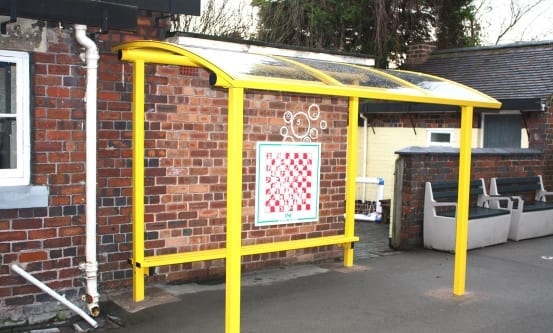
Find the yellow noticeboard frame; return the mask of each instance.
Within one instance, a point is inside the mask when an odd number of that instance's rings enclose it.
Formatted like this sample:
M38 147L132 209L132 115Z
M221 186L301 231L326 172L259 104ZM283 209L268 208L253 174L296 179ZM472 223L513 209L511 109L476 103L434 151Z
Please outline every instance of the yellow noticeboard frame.
M234 78L209 61L178 45L159 41L133 41L116 46L112 49L123 60L133 64L132 134L133 154L132 178L133 196L132 218L133 250L131 262L133 267L133 299L141 302L144 298L144 277L150 267L226 258L226 281L225 332L230 333L240 333L241 256L331 245L342 245L344 250L343 260L346 267L353 266L354 252L352 244L360 239L354 235L355 186L357 159L357 149L359 105L360 98L455 105L462 107L459 193L453 294L464 295L466 265L468 210L468 194L470 178L470 167L472 120L473 107L499 108L501 104L495 100L484 95L485 99L469 100L463 97L446 98L426 92L422 95L373 87L345 86L325 73L309 68L305 69L323 81L313 83L298 81L282 82L273 78L246 77ZM346 178L346 199L344 233L340 235L272 243L243 246L241 237L242 219L242 164L244 121L243 107L245 89L269 90L316 95L343 96L349 99ZM200 67L208 69L215 75L214 85L228 89L228 120L226 248L163 255L145 256L144 231L144 139L145 67L146 63ZM415 86L406 82L405 86Z

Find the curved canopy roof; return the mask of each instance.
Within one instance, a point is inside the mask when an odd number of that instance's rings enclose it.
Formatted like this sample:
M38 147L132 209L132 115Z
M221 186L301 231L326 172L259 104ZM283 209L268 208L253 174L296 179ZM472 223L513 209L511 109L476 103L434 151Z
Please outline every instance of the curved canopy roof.
M211 84L222 87L238 87L249 89L350 97L357 97L365 99L397 101L493 108L498 108L502 105L495 99L467 86L438 77L415 72L396 70L382 70L366 66L329 60L321 60L271 54L265 54L200 46L183 46L178 44L159 41L134 41L114 46L113 51L118 52L120 59L130 61L141 61L148 63L183 65L204 68L212 73Z

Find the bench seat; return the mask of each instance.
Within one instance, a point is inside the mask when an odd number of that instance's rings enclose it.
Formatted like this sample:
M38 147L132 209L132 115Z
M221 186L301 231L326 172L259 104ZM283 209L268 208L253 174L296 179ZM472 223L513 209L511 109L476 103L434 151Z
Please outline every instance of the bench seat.
M507 210L501 209L495 209L480 207L469 207L469 219L476 219L485 218L508 214L511 213ZM449 217L454 218L456 215L456 210L450 210L446 211L436 213L440 216Z
M525 202L522 211L525 212L529 212L545 210L549 210L553 209L553 202ZM514 200L513 203L513 209L517 209L518 204L520 200Z
M423 224L423 243L426 248L453 252L455 248L456 236L456 214L458 186L457 182L426 182L425 187L424 219ZM511 210L504 208L489 208L490 201L502 200L507 203L512 202L510 198L497 196L493 198L487 195L483 179L470 181L470 192L471 202L469 206L468 229L468 240L467 249L473 249L507 242L511 218Z
M511 224L509 232L509 239L516 241L549 235L553 235L553 202L547 202L546 197L553 196L553 192L545 191L541 175L536 176L522 177L491 178L490 189L491 195L506 196L510 196L513 200L512 205ZM493 208L506 208L499 202L493 202Z

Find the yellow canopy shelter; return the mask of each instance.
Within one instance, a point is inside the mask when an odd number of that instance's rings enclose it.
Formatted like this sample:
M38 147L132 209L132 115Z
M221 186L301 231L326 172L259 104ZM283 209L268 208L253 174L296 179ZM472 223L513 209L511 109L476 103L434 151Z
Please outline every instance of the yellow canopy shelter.
M344 265L350 268L353 264L353 243L359 239L354 235L355 186L357 159L356 152L359 99L412 102L460 106L462 111L458 205L453 294L463 295L465 291L469 186L470 178L472 120L474 107L498 108L502 105L493 98L460 84L440 78L419 73L396 70L381 70L356 64L340 62L332 59L319 59L283 55L277 52L254 52L246 50L191 45L187 46L159 41L135 41L121 44L113 48L121 60L131 62L133 66L133 250L132 258L133 273L133 296L136 302L144 299L144 277L148 267L222 258L226 258L226 333L236 333L240 331L241 256L247 255L329 245L344 245ZM349 114L346 177L346 215L343 235L265 244L242 246L241 234L242 208L243 98L245 89L266 90L280 92L349 97ZM212 85L228 89L227 215L226 220L227 229L226 248L148 257L144 257L144 103L145 63L201 67L212 73L209 80Z

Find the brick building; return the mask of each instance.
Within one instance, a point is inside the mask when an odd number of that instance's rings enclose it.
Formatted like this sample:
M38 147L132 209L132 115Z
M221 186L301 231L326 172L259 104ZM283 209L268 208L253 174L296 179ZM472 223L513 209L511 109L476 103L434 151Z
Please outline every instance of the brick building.
M18 155L3 147L3 161L28 161L27 180L0 188L0 320L2 328L39 323L45 321L66 318L74 314L14 271L14 263L75 304L83 305L81 295L86 294L87 232L87 167L93 162L87 159L87 66L83 59L87 57L76 37L76 25L52 25L46 21L18 18L6 26L6 36L1 37L2 63L13 64L14 72L4 71L2 77L29 78L21 84L2 84L3 89L13 88L13 94L26 91L17 101L30 100L27 107L26 129L28 154ZM250 92L244 98L243 214L242 235L244 245L338 235L344 231L345 166L347 140L348 102L347 97L331 97L272 92ZM210 86L210 72L200 68L148 64L145 103L145 240L146 256L221 248L225 246L228 114L228 91ZM96 167L95 216L98 291L102 292L131 287L133 268L129 261L132 256L132 80L133 66L119 60L112 47L125 41L163 39L168 28L164 13L140 10L134 13L135 26L127 16L130 27L99 27L92 22L86 34L98 46ZM282 141L281 130L285 112L306 112L313 103L317 105L320 119L326 121L316 138L321 143L319 223L256 227L253 220L255 177L255 141ZM334 245L249 255L242 258L244 270L305 262L313 262L341 258L344 250ZM218 278L224 275L225 259L160 266L149 270L148 282L187 281ZM98 2L90 4L94 9L105 4Z
M6 26L6 36L0 36L4 80L16 69L16 78L28 77L29 81L3 81L6 94L27 105L27 112L16 109L24 118L3 114L2 135L22 132L21 151L2 148L2 169L24 170L20 174L0 174L6 186L0 187L0 319L2 327L25 325L72 315L45 293L11 270L11 265L17 264L53 289L62 292L69 300L78 303L86 283L82 263L87 261L86 237L87 183L87 129L90 125L86 110L87 72L82 59L83 47L75 38L75 26L48 23L53 17L36 17L31 20L17 18ZM244 245L299 240L343 234L346 188L346 159L350 101L348 97L250 90L244 97L244 135L241 239ZM144 232L146 255L155 255L219 249L225 246L227 187L228 90L211 85L211 73L204 68L168 65L147 65L145 88L145 119ZM132 257L132 184L133 66L119 60L111 48L122 42L145 39L162 40L168 28L165 12L135 8L129 13L121 13L119 24L128 23L130 27L115 25L102 9L99 16L87 15L88 33L98 47L99 57L97 76L96 166L95 217L99 291L106 291L130 287L134 271L128 260ZM326 125L319 128L317 140L321 145L319 218L317 223L294 224L258 227L254 222L256 167L255 143L259 141L283 141L282 127L286 112L305 113L315 103ZM243 268L247 270L279 265L339 259L345 251L334 245L328 245L243 256ZM148 282L187 281L219 277L225 273L225 259L159 266L149 270ZM95 13L96 6L111 6L118 2L82 1L82 14ZM70 5L71 1L53 2L52 6ZM12 142L11 136L6 136L2 142Z
M4 97L2 101L2 162L0 199L0 328L25 325L72 316L72 312L10 269L10 265L15 263L76 304L82 303L80 298L86 282L79 265L85 262L86 158L86 66L82 47L76 40L73 23L76 17L91 25L87 33L98 47L99 55L97 94L97 238L100 290L128 287L131 270L128 262L130 246L130 129L131 107L128 75L110 47L127 40L164 38L168 25L165 13L151 11L150 5L164 9L169 6L167 1L159 1L154 4L143 2L144 9L111 3L79 1L44 1L39 5L18 1L18 8L0 8L4 15L16 13L17 17L7 17L0 43ZM207 87L206 74L193 71L179 75L181 80L196 80ZM189 2L177 11L193 13L200 8L198 2ZM21 149L10 153L7 141ZM158 76L165 81L171 72ZM16 134L24 136L18 141L12 139ZM204 198L200 197L193 202L203 202ZM154 208L158 199L150 202ZM204 140L198 136L196 144ZM157 214L152 207L151 216Z

